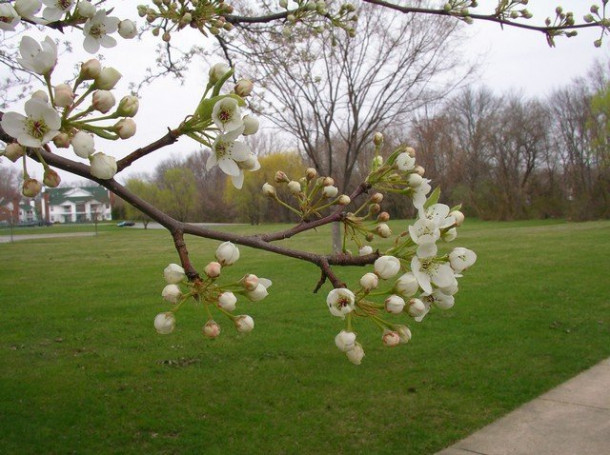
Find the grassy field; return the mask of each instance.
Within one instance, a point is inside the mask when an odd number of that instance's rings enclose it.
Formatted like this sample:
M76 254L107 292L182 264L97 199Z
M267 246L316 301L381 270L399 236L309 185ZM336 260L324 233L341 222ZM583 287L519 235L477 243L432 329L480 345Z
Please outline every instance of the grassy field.
M610 222L571 223L551 222L488 223L468 220L454 244L476 250L480 259L461 281L456 306L448 312L435 311L420 324L410 323L414 338L409 345L394 349L382 348L378 331L368 324L357 327L367 355L359 368L349 363L332 342L343 323L329 314L325 302L328 285L316 296L311 293L320 273L311 265L242 248L242 258L231 272L238 278L248 271L274 280L270 297L259 303L242 303L240 311L254 316L257 328L247 336L237 335L222 318L223 336L213 341L203 339L200 329L205 317L202 308L187 306L178 313L178 329L169 336L157 336L152 325L154 316L167 308L160 297L163 267L178 260L167 233L102 226L97 236L22 241L0 245L0 435L0 453L13 454L236 454L432 454L610 355ZM201 269L211 259L217 242L191 238L190 256ZM323 251L327 245L327 231L321 230L285 243ZM356 268L340 274L352 284L364 271ZM59 227L33 229L49 234ZM253 233L248 225L230 228Z

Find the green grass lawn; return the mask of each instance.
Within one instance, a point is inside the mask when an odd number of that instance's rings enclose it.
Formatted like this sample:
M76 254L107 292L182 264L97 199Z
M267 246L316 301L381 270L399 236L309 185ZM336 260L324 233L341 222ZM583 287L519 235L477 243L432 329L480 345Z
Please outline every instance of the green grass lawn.
M257 326L251 334L239 336L225 319L217 318L224 331L219 340L205 340L199 331L206 318L202 309L189 304L179 312L177 330L169 336L156 335L152 323L156 314L169 308L160 297L163 267L178 260L168 233L158 230L137 230L103 226L97 236L22 241L0 245L0 453L13 454L229 454L238 453L295 454L432 454L610 355L610 222L569 223L551 222L488 223L468 220L454 244L476 250L479 260L462 278L454 309L445 312L433 311L421 324L409 323L414 336L411 344L390 350L381 346L379 330L368 324L358 324L358 336L367 353L362 365L354 367L333 344L342 322L329 314L325 304L328 283L317 295L311 294L320 273L310 264L242 248L242 258L230 271L237 278L248 272L273 279L270 297L260 303L238 302L238 312L253 315ZM217 242L189 238L190 256L201 270L212 258ZM326 250L328 231L321 230L284 242L290 246ZM347 283L355 283L365 269L355 268L340 272ZM253 226L237 226L230 229L254 233ZM392 223L395 232L403 228L401 221Z

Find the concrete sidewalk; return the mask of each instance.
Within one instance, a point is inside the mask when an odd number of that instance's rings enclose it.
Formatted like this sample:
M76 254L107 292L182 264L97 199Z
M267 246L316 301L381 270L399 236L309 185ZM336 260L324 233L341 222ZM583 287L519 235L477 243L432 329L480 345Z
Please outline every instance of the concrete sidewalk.
M610 359L606 359L597 365L545 394L524 405L495 422L487 426L435 455L610 455Z

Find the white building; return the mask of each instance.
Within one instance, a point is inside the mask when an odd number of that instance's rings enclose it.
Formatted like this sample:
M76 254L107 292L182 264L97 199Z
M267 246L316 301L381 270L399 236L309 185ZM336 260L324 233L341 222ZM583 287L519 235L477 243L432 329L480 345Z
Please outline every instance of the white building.
M99 221L112 219L111 210L111 192L100 186L89 186L91 187L60 188L46 188L42 196L41 205L41 210L44 220L53 223L63 223Z

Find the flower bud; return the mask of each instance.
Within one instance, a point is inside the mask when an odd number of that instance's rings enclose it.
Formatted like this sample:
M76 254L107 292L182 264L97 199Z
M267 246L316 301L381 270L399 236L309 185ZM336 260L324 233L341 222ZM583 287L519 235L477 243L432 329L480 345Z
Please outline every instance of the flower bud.
M302 191L301 186L299 182L293 180L293 181L288 182L288 188L291 193L297 195L295 194L299 194Z
M275 175L274 179L276 183L286 183L290 182L290 180L286 173L282 171L277 171Z
M370 245L363 245L359 250L359 255L362 256L369 255L367 254L372 254L374 250L373 249Z
M118 32L121 37L125 39L130 39L134 38L137 34L137 28L136 24L132 21L128 19L119 22L118 28Z
M228 241L221 244L217 249L215 255L219 262L222 266L226 266L234 264L238 260L240 256L239 249L231 242Z
M241 79L236 84L234 89L235 93L241 97L246 97L250 95L253 89L253 83L249 80L245 79Z
M387 279L391 278L397 274L400 270L400 261L395 257L385 255L387 256L382 256L375 261L374 266L374 271L379 277L383 279Z
M94 153L94 140L93 135L87 132L83 131L79 131L72 137L71 144L76 155L82 158L87 158Z
M395 161L395 166L401 171L412 171L415 167L415 159L407 152L401 152L397 157Z
M53 138L53 142L56 147L61 148L67 148L69 147L71 142L70 137L67 133L60 132Z
M316 178L318 174L316 169L314 168L307 168L305 174L308 181L310 181Z
M353 348L347 351L346 353L348 360L352 363L356 365L360 365L362 360L365 355L364 351L360 343L356 342Z
M83 80L93 80L100 76L101 70L101 63L96 59L91 59L81 64L81 68L79 78Z
M110 67L102 68L99 74L95 79L94 84L95 88L102 90L109 90L113 89L119 80L122 76L120 72L114 68Z
M252 318L247 315L239 315L234 319L234 323L236 328L238 332L245 333L251 332L254 327L254 322Z
M267 286L261 283L259 283L254 290L252 290L246 293L247 296L249 300L253 302L257 302L262 300L267 296L268 296Z
M335 338L335 343L338 349L343 352L347 352L355 347L356 334L353 332L348 332L343 330L337 334Z
M104 114L109 112L111 108L115 105L115 100L114 96L110 91L106 90L97 90L93 93L92 100L92 104L94 109Z
M344 206L348 205L351 201L351 200L348 195L343 194L341 195L340 195L336 202L339 205Z
M374 133L373 142L378 147L382 145L384 141L384 137L382 133L378 132Z
M89 157L90 163L90 173L96 178L105 180L113 178L117 171L117 167L116 163L115 158L100 152L94 154Z
M378 276L374 273L368 272L362 276L359 282L363 289L367 291L371 291L373 289L377 288L378 284Z
M74 94L71 87L67 84L58 84L54 89L54 102L55 106L60 107L66 107L70 106L73 102L74 98Z
M274 187L268 183L265 183L262 188L262 191L265 196L270 197L276 197L277 194L276 191L275 187Z
M208 338L212 339L217 338L220 334L221 330L219 325L213 320L208 320L202 329L203 334Z
M31 94L31 99L38 99L46 103L49 103L49 97L46 91L41 90L37 90Z
M42 188L42 184L37 180L32 178L28 178L23 181L22 188L22 196L27 197L33 198L41 192Z
M459 210L455 210L451 212L450 211L449 216L454 216L456 226L458 226L458 227L462 225L465 219L465 218L464 214L460 211Z
M330 185L329 186L325 186L323 189L323 193L324 197L328 198L332 198L336 197L338 193L338 189L336 186Z
M77 7L77 11L79 15L85 18L90 18L94 16L96 12L96 8L95 7L90 1L82 0L80 2L79 0Z
M416 173L411 173L407 178L407 182L409 186L415 188L421 185L423 181L423 179L420 175Z
M15 142L16 143L11 143L7 145L5 150L3 156L10 160L10 161L15 162L21 157L25 155L25 151L24 147L19 144Z
M221 272L221 264L217 262L211 262L206 265L204 269L204 273L210 278L216 278L220 276Z
M223 63L217 63L210 68L209 73L209 80L210 84L214 84L220 80L225 74L231 70L231 68L227 64Z
M400 296L396 295L390 295L385 301L385 310L389 313L396 314L400 314L403 310L405 306L405 302Z
M233 292L227 291L221 294L218 298L218 306L223 309L227 311L235 311L237 299Z
M48 187L50 188L54 188L58 186L61 182L61 179L58 173L52 169L48 168L47 168L44 173L43 184Z
M242 278L241 283L246 290L251 291L255 290L259 284L259 279L256 275L252 274L247 274Z
M441 233L441 239L446 242L450 242L456 239L457 237L457 230L455 227L447 230Z
M258 132L259 128L259 121L257 118L250 115L245 115L242 119L244 125L244 129L242 133L245 136L252 135Z
M185 271L180 265L173 263L167 266L164 270L164 277L165 281L169 284L177 284L181 282L186 278Z
M395 326L396 331L398 334L400 338L400 342L403 343L408 343L412 337L412 336L411 332L409 328L403 325L397 325L399 326Z
M161 294L164 299L169 302L175 304L181 299L182 295L180 288L175 284L167 284L163 289Z
M414 171L419 175L423 177L425 173L425 170L423 166L419 165L417 165L416 167L415 165Z
M393 331L386 330L383 335L382 338L383 344L388 347L393 347L397 346L401 343L401 339L398 333Z
M383 198L383 194L381 193L375 193L371 196L370 200L373 204L374 203L378 204L382 202Z
M136 124L134 120L130 118L125 118L120 120L115 124L113 128L121 139L125 140L135 135L136 131Z
M399 277L396 282L394 286L394 291L405 297L410 297L414 295L419 289L419 285L415 276L412 272L407 272Z
M331 177L324 177L322 181L322 184L325 186L333 186L334 184L335 183L333 178Z
M175 328L175 318L173 312L164 312L166 313L161 313L156 316L154 320L154 326L156 330L159 334L168 334L172 332Z
M415 318L424 316L427 312L425 304L421 300L416 298L411 298L408 303L408 312L410 316Z
M385 222L389 221L390 217L390 215L389 213L384 211L384 212L379 213L377 217L377 221L381 222Z
M392 232L390 228L387 224L383 223L381 223L376 226L375 231L379 236L383 238L387 238L391 236Z
M134 117L138 111L139 107L139 101L137 97L132 95L129 95L122 98L119 103L116 112L118 116L125 117Z

